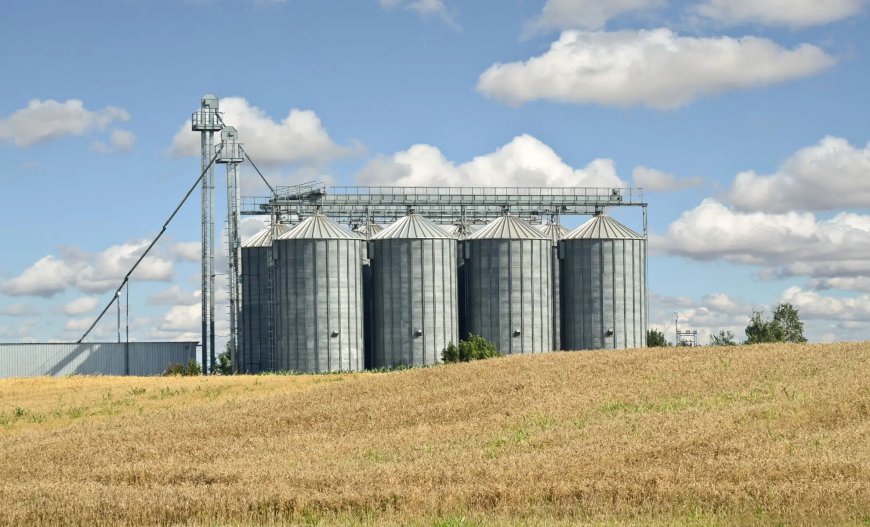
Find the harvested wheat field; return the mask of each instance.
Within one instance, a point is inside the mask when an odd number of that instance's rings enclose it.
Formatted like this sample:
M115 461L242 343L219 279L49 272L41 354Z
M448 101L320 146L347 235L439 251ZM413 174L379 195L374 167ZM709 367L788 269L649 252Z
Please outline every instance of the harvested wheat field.
M187 525L316 524L363 525L625 525L866 525L870 524L870 343L855 344L644 350L547 354L386 373L337 375L186 378L72 378L0 380L0 525L182 524Z

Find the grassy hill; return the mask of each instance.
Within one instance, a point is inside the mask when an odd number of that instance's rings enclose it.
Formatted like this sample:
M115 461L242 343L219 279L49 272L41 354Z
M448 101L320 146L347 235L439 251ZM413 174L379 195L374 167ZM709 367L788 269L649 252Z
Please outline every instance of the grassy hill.
M870 343L855 344L647 350L545 354L397 372L338 375L187 378L75 378L0 380L0 524L153 524L242 525L264 523L407 525L573 524L638 525L870 525Z

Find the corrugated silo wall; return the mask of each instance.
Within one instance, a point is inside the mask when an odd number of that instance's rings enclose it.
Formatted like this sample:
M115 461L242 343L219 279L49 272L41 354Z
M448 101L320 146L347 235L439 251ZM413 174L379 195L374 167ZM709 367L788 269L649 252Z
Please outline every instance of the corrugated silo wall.
M466 292L468 300L467 324L470 333L478 334L495 343L500 353L505 354L537 353L553 351L552 336L552 281L551 272L552 244L550 240L473 239L466 241Z
M368 244L372 268L373 328L373 368L392 367L403 365L431 365L441 361L442 350L451 342L458 343L458 307L456 273L457 243L455 239L396 239L375 239Z
M131 342L127 343L0 343L0 378L19 377L79 375L118 375L151 376L163 374L170 364L184 364L196 359L197 342Z
M275 269L277 303L276 310L276 326L277 334L275 360L276 370L291 370L305 372L356 371L364 368L362 270L362 240L340 239L290 239L275 241L276 258Z
M362 280L364 311L364 368L369 369L373 368L373 356L374 350L372 338L373 332L373 303L372 280L372 267L369 259L368 261L367 244L363 242L362 249L363 253L362 268Z
M578 239L560 241L560 252L562 275L563 348L568 350L632 348L645 346L647 321L646 304L646 275L645 270L646 240L620 239ZM613 335L607 335L608 330L613 330Z
M272 256L272 247L252 247L242 249L242 274L241 287L242 291L240 337L240 348L238 369L239 373L256 373L272 369L271 360L273 353L271 347L274 321L270 296L271 268L269 261Z
M457 268L457 284L458 312L458 319L459 339L467 339L469 334L468 325L468 308L467 310L468 301L466 273L465 259L464 255L466 250L466 241L460 240L457 247L458 251Z
M561 343L562 323L561 313L560 270L560 264L558 256L558 246L554 245L551 249L551 277L553 286L552 291L552 343L554 351L563 349Z

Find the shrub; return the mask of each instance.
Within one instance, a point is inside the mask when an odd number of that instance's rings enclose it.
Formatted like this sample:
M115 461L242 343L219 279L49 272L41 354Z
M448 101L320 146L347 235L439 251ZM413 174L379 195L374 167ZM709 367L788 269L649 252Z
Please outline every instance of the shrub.
M647 330L647 347L666 347L670 345L670 344L666 339L663 332L653 329Z
M196 376L200 375L202 371L199 363L194 360L190 360L186 365L184 364L170 363L167 367L164 373L164 376Z
M478 335L471 334L467 340L460 340L458 346L451 342L442 352L442 358L444 362L467 362L473 360L478 360L491 358L501 356L496 348L495 344Z

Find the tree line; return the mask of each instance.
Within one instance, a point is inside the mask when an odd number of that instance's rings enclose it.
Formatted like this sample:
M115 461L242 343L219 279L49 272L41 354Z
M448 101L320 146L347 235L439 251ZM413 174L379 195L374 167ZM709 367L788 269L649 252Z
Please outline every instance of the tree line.
M807 341L803 333L804 325L799 316L799 312L789 303L781 303L772 310L770 318L765 318L763 313L758 310L753 310L749 323L745 329L746 339L742 342L738 343L733 332L722 330L710 337L709 346L731 346L739 344L750 344L783 342L802 343ZM666 338L663 332L652 329L647 332L647 347L663 347L672 345Z

